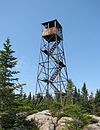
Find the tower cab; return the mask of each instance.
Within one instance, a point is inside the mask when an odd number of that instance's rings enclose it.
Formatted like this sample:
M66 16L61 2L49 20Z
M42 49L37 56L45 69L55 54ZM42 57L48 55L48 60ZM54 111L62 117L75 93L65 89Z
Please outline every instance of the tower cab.
M54 21L50 21L43 23L42 24L43 27L42 32L42 36L46 41L50 42L54 42L55 41L60 42L60 40L63 40L62 27L57 20L52 20Z

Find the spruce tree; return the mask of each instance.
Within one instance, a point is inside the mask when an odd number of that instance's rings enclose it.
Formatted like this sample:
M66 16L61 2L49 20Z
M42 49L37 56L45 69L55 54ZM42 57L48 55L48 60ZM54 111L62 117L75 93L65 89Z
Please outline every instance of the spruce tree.
M86 83L84 83L82 89L81 104L87 112L90 112L90 108L88 100L88 91L86 85Z
M73 93L74 85L72 81L70 80L68 80L68 82L66 92L66 103L67 105L72 104L73 104Z
M78 95L77 88L75 86L73 97L73 104L76 104L78 99Z
M82 100L81 102L82 97L81 99L80 89L77 90L76 86L74 89L73 96L73 104L81 104Z
M26 93L23 94L23 99L26 99L27 97Z
M80 89L78 89L78 94L77 92L78 96L77 94L77 100L78 104L81 104L82 100L82 97L80 93Z
M30 103L32 99L31 92L29 92L28 99L28 100Z
M11 49L12 44L11 46L10 41L10 39L8 38L4 44L3 43L4 49L2 50L0 50L0 108L1 118L2 128L6 129L11 128L14 122L14 117L16 112L14 110L16 106L15 105L15 92L14 92L19 86L18 84L17 86L18 79L15 75L19 73L19 72L13 69L17 64L17 58L16 58L12 55L16 52Z
M89 102L91 114L94 114L95 109L94 98L93 93L92 91L89 97Z
M95 96L95 114L99 116L100 116L100 88L99 90L97 89Z
M82 98L86 101L88 101L88 91L86 85L86 83L84 83L82 89Z

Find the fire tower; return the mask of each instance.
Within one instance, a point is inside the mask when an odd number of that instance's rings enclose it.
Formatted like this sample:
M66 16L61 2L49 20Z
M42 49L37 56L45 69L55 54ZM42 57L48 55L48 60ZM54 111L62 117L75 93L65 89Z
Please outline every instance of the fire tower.
M63 36L62 27L57 20L52 20L54 21L50 21L43 23L42 24L42 39L40 48L40 52L38 68L37 78L36 89L36 94L41 94L43 96L47 95L45 94L48 93L53 95L51 96L59 95L60 102L61 100L62 102L62 97L65 91L67 84L68 78L67 69L64 52L63 43Z

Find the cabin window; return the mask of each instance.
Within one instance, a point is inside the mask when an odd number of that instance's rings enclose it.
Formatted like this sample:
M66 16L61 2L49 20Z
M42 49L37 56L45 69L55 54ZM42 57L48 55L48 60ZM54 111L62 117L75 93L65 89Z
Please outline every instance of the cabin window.
M55 27L54 26L54 21L49 23L49 28Z

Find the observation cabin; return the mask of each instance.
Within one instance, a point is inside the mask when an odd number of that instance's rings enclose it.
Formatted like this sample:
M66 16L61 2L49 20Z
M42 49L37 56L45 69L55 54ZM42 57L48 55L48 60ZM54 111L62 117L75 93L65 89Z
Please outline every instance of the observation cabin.
M52 20L54 21L50 21L43 23L42 24L42 28L43 26L42 31L42 36L46 41L50 42L54 42L55 41L60 42L60 40L63 40L62 25L61 27L60 23L56 20Z

